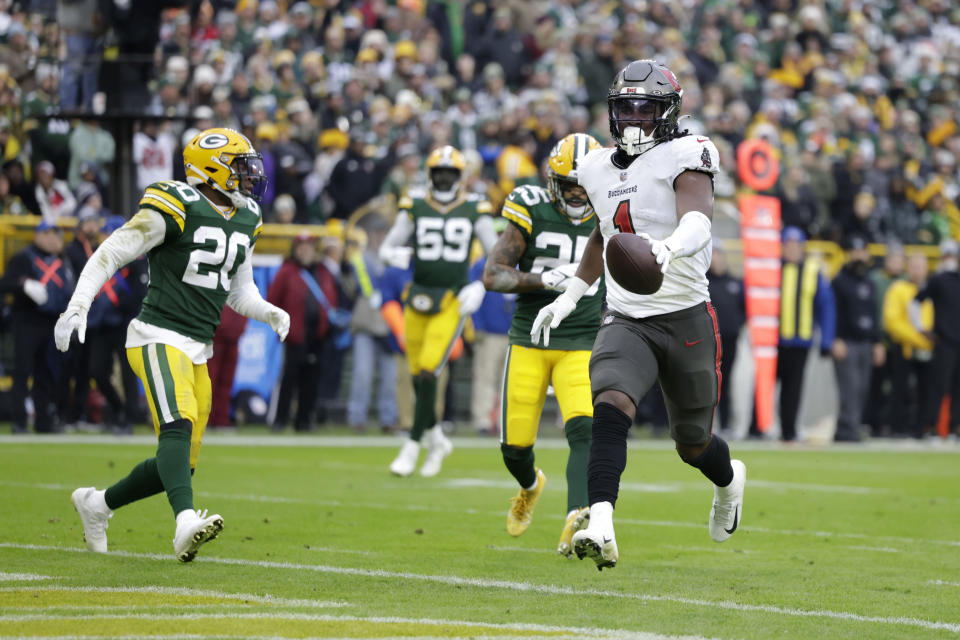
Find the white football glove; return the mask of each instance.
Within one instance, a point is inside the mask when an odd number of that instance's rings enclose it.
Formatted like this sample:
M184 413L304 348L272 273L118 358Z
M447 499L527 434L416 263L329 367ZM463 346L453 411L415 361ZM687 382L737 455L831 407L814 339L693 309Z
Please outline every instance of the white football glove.
M388 248L382 255L384 260L388 265L405 270L409 268L414 248L405 246Z
M66 352L69 348L73 332L76 330L80 344L85 342L85 334L87 322L87 312L83 309L69 308L59 316L54 329L54 337L57 348L62 352Z
M277 334L282 343L288 335L290 325L290 318L288 313L279 307L274 306L267 314L267 321L272 330Z
M545 271L541 273L541 280L545 288L550 290L562 292L566 290L570 280L575 275L580 263L571 263L557 268Z
M576 307L577 302L565 292L559 296L551 303L541 308L532 326L531 337L533 344L539 344L542 333L545 348L549 346L550 336L550 330L557 327Z
M33 279L26 279L23 284L24 293L39 306L45 304L48 299L48 293L45 286L37 280Z
M478 310L482 303L486 292L486 289L481 281L474 281L463 287L459 292L457 296L459 303L459 312L461 317L469 315Z
M673 257L673 250L663 241L653 239L648 233L639 233L638 235L650 242L652 252L655 257L656 261L660 266L661 273L665 274Z

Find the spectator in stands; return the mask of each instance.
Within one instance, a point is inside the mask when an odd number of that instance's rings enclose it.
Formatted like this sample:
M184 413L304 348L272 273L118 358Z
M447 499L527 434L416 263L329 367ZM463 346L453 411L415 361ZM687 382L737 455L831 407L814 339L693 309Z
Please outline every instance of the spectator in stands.
M284 366L278 392L272 401L272 429L280 432L286 427L295 401L294 430L300 432L312 431L314 427L314 409L316 405L323 347L330 333L330 325L326 308L335 306L338 302L335 279L318 260L316 237L304 233L294 239L290 256L283 264L269 287L267 300L289 312L291 321L290 331L284 344Z
M20 21L12 20L6 30L6 44L0 44L0 65L4 66L6 72L23 93L31 91L35 88L35 71L37 59L32 50L28 29Z
M89 372L107 403L110 412L109 417L104 423L104 430L123 435L133 434L132 422L139 417L139 382L128 361L126 351L126 334L128 322L139 313L142 300L146 296L149 277L146 256L140 256L119 270L108 280L92 303L87 317L87 342L89 346ZM104 238L127 222L123 216L115 215L106 218L103 225ZM123 394L122 398L114 386L112 379L115 365L118 365Z
M53 328L60 313L65 309L75 284L74 274L63 254L63 242L59 229L46 220L36 227L33 243L10 258L0 282L0 293L13 294L12 317L12 329L14 349L14 365L12 395L14 400L12 433L25 433L27 429L27 415L25 403L28 397L32 398L35 412L34 431L38 433L52 433L59 430L55 403L54 386L60 363L52 344Z
M505 294L495 291L487 291L480 307L472 316L475 332L473 344L473 354L471 400L471 421L475 432L480 435L496 436L499 432L499 411L505 362L509 345L507 334L509 330L516 304L516 294ZM480 280L486 263L486 256L470 268L469 281Z
M52 223L56 222L59 218L72 216L76 208L76 200L66 182L55 177L53 164L48 161L41 161L35 168L37 183L35 189L35 197L44 220Z
M928 300L932 302L934 310L934 327L930 338L935 342L931 380L935 391L922 410L922 424L926 433L934 433L943 396L960 399L960 270L960 248L955 241L948 240L940 244L941 261L939 269L917 293L916 300L920 302ZM951 403L950 426L954 432L960 434L960 401Z
M746 321L745 300L743 281L729 272L726 253L719 244L714 243L711 265L707 275L708 279L710 299L715 309L721 341L721 392L718 408L719 425L722 430L729 430L732 426L730 420L730 399L732 392L732 371L737 355L737 348L741 330Z
M884 353L882 365L874 367L871 377L871 388L863 421L869 426L872 437L888 437L892 432L893 404L895 400L893 393L893 366L891 362L891 351L900 348L892 343L891 338L885 327L883 309L887 291L895 281L903 277L906 263L903 245L893 240L887 246L887 252L881 268L871 270L870 277L875 290L877 303L877 317L880 323L882 340L881 345Z
M133 143L133 161L137 168L137 182L138 190L142 192L152 183L173 179L173 156L176 144L174 138L169 131L161 128L160 124L157 120L151 119L143 122L140 130L134 134Z
M98 8L99 0L57 0L57 20L65 43L62 78L60 84L60 109L66 111L81 109L87 111L91 111L93 97L98 89L98 76L102 51L98 40L103 24L103 17Z
M102 129L99 122L95 120L79 121L71 133L69 143L71 156L68 177L68 182L72 189L79 185L81 165L86 161L92 161L100 170L98 181L103 185L109 184L109 175L104 169L114 161L116 145L112 135L108 132Z
M333 169L326 189L334 203L334 209L331 213L331 218L346 219L358 208L378 193L382 184L396 161L395 146L391 146L389 151L383 158L375 160L366 156L365 150L366 146L364 133L354 127L350 131L349 145L344 156Z
M208 370L211 378L212 394L211 412L208 423L215 428L224 428L232 425L230 411L233 385L239 356L239 342L246 328L247 318L235 312L228 306L224 306L220 323L214 335L214 355L208 362Z
M836 431L834 437L836 442L858 442L862 439L861 428L869 392L872 368L881 366L886 355L881 341L880 320L877 305L877 295L873 280L869 276L870 256L865 239L859 236L853 236L847 240L848 260L832 283L836 304L836 336L831 348L836 375L840 405Z
M0 214L5 215L25 215L29 213L19 196L11 192L10 181L5 173L0 173Z
M927 258L922 254L912 254L907 259L906 278L895 280L888 289L883 303L883 326L892 343L888 353L891 369L892 395L890 423L893 437L922 437L921 411L923 407L934 402L935 390L932 374L934 310L932 301L927 300L918 305L914 302L917 292L926 285L929 268Z
M781 383L779 405L780 409L781 439L786 442L795 441L797 436L796 425L802 397L804 372L809 352L814 343L814 329L820 329L820 352L822 356L829 356L836 330L836 310L833 292L818 260L805 257L806 236L798 227L787 227L783 230L780 332L778 351L777 376ZM759 436L755 416L750 432L750 436Z
M378 418L382 431L393 431L397 425L396 378L396 363L394 359L395 343L391 344L390 332L380 312L383 295L381 291L383 275L386 267L378 256L378 251L388 228L386 221L377 214L372 214L364 221L368 239L367 246L361 251L355 251L350 259L359 287L358 297L354 305L350 329L353 336L352 345L352 371L347 413L348 424L356 431L361 432L366 428L371 393L374 389L374 378L380 378L376 393Z
M343 226L335 219L327 222L327 232L321 240L321 254L320 263L333 278L337 292L336 301L331 301L331 306L338 317L336 322L332 322L332 336L322 344L317 409L317 420L321 425L330 419L330 410L339 394L343 378L342 374L346 355L351 345L351 337L349 331L349 313L359 292L359 284L352 265L345 259L347 250ZM346 318L347 325L340 324Z
M60 417L72 429L87 430L87 405L89 391L91 343L80 344L78 340L62 358L61 374L58 381L57 395ZM100 242L100 235L104 220L100 213L87 205L79 208L76 218L78 222L73 239L66 247L64 252L73 273L79 275Z
M19 198L28 213L35 215L41 215L41 210L36 195L36 191L34 183L26 179L23 165L20 160L15 159L5 161L2 168L4 175L7 179L11 196Z

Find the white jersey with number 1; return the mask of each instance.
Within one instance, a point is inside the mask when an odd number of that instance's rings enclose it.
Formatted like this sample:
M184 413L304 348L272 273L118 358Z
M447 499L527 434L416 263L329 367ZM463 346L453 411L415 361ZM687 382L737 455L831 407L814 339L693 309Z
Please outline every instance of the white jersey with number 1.
M715 145L705 136L686 135L658 145L637 157L626 170L613 165L612 157L616 148L605 148L592 151L582 159L578 168L579 184L584 187L597 214L604 243L604 253L611 237L618 233L646 233L659 241L670 235L678 226L674 181L684 171L691 170L717 174L719 158ZM707 275L713 247L709 244L692 256L672 259L660 290L652 295L640 295L627 291L612 278L605 262L607 304L610 309L628 317L641 318L687 309L709 299Z

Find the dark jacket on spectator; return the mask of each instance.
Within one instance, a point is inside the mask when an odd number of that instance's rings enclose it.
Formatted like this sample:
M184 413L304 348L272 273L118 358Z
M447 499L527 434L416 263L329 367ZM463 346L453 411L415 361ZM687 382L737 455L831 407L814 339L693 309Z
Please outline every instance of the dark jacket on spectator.
M396 161L396 153L392 149L380 160L366 158L349 149L333 169L327 188L328 193L335 203L335 208L331 217L342 219L346 219L357 209L379 193L380 188Z
M881 337L875 284L867 272L860 273L854 265L846 264L834 279L832 283L836 305L837 338L855 342L879 342Z
M920 301L932 300L934 305L934 333L937 339L948 343L954 346L960 346L960 272L954 271L945 271L934 275L928 280L925 287L918 292L916 299Z
M725 338L738 335L746 320L744 289L742 280L729 274L718 275L708 272L709 289L710 299L715 309L720 334Z
M293 259L287 259L277 273L268 290L267 300L288 312L290 316L290 330L286 341L287 345L298 345L325 337L330 329L326 313L305 282L301 273L302 266ZM336 307L338 303L336 282L328 270L321 264L317 263L310 270L331 306ZM309 336L308 332L311 326L315 327L315 333Z
M65 256L46 253L33 243L10 258L0 282L0 294L14 293L12 309L15 314L19 312L36 313L46 316L57 316L64 310L75 287L75 278L73 270ZM35 279L47 286L48 300L44 305L39 306L23 292L23 284L26 279Z

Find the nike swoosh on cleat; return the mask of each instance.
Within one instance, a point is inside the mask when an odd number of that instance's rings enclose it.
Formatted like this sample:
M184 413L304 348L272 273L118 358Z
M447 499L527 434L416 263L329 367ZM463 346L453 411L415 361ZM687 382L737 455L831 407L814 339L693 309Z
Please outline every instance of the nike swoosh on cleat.
M700 143L704 142L708 139L704 138L697 138L697 142Z
M733 534L736 530L738 526L738 521L737 517L739 506L739 504L735 509L734 522L733 527L729 529L723 529L729 534Z
M703 341L703 339L699 339L695 341L685 341L685 347L691 347L696 345Z

